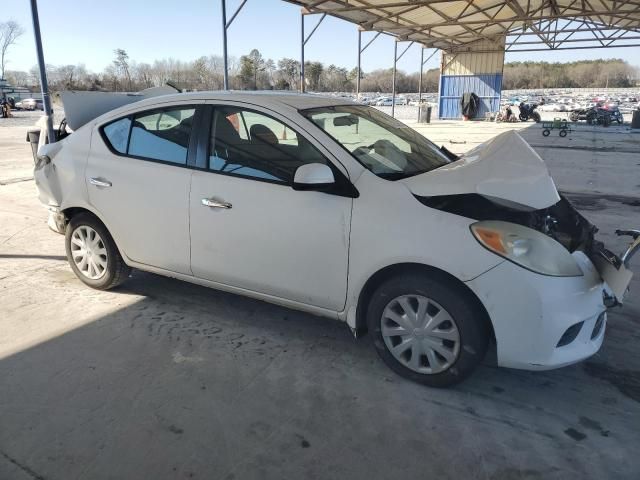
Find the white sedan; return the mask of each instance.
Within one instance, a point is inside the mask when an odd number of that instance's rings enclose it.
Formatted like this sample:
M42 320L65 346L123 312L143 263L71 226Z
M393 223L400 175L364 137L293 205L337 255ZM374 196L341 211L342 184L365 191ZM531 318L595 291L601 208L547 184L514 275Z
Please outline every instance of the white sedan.
M603 342L607 307L621 301L631 276L626 266L640 244L639 236L620 259L593 239L595 228L559 195L543 161L516 132L506 132L460 157L438 147L412 129L373 108L341 99L291 94L204 92L155 96L103 113L86 100L64 106L74 133L60 141L39 147L35 174L40 199L50 212L50 227L64 235L69 264L79 279L92 288L110 289L126 280L133 267L345 321L357 337L367 333L382 359L399 374L431 386L448 386L466 377L481 362L488 348L495 348L499 366L527 369L550 369L583 360L597 352ZM119 96L119 104L133 101Z
M559 103L546 103L548 104L539 105L538 108L540 111L553 112L563 112L567 110L567 109L566 105Z

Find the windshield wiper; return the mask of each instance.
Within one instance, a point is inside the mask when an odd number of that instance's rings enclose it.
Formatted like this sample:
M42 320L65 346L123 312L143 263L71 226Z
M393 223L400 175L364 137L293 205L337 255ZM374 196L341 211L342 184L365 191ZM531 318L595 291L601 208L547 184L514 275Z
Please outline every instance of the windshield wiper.
M385 179L395 181L393 180L398 180L412 176L421 173L425 173L421 171L416 172L384 172L376 173L376 175L380 177Z

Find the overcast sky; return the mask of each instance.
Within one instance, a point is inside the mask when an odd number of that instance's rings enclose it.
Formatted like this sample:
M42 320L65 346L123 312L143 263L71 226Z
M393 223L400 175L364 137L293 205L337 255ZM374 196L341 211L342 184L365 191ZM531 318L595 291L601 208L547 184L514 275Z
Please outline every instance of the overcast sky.
M55 65L84 63L89 70L99 72L112 61L114 48L125 48L133 61L146 62L169 57L186 61L210 54L221 55L221 23L220 0L39 0L40 21L46 62ZM249 0L231 27L229 33L229 54L239 56L247 53L253 48L258 48L265 57L277 60L283 57L300 58L300 7L278 0ZM328 16L308 44L306 50L306 59L352 68L357 64L357 31L354 25ZM26 31L9 53L8 70L29 70L36 62L29 0L3 0L0 10L0 21L11 19L18 21ZM506 61L530 60L565 61L602 58L623 58L635 65L640 65L640 47L553 52L539 52L508 54ZM391 67L393 59L393 39L382 34L363 55L362 64L364 71ZM399 62L399 68L410 72L419 70L420 48L415 44ZM241 0L227 0L228 18ZM308 33L320 16L307 16L306 23ZM426 68L438 68L439 56L435 55ZM372 37L373 33L364 33L363 42Z

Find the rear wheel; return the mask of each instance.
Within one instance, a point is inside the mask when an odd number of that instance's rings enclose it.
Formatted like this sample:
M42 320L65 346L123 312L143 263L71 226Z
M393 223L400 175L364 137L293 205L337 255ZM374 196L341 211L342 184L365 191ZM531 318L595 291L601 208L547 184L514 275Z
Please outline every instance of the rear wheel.
M372 334L374 346L382 359L392 370L404 377L432 387L446 387L459 382L469 375L482 360L487 350L489 334L483 314L469 294L451 280L443 276L430 276L414 274L392 278L383 283L373 294L367 312L369 330Z
M115 287L125 281L130 273L130 268L124 262L110 234L101 222L93 215L86 213L82 213L73 217L67 226L65 236L65 245L68 260L72 269L78 278L89 286L96 289L105 290Z
M577 122L579 119L579 114L576 112L571 112L569 117L572 122Z

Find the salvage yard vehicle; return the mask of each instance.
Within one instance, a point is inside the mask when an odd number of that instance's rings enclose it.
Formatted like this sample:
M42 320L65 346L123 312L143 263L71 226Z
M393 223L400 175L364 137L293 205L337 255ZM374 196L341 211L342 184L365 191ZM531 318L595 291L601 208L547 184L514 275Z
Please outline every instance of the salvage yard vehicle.
M20 110L30 110L32 111L38 109L43 111L43 105L42 100L32 98L28 98L20 101L15 104L15 109Z
M509 130L460 157L438 147L407 126L377 110L343 99L308 95L265 93L203 92L156 96L142 100L118 98L115 109L93 107L89 101L64 102L69 126L75 131L61 141L40 146L34 174L41 201L49 211L51 229L63 234L70 266L80 280L92 288L110 289L124 282L135 268L255 298L346 322L357 337L367 334L383 361L398 374L430 386L441 387L459 382L476 368L490 346L496 349L498 366L533 370L551 369L578 362L598 352L605 335L607 308L622 301L630 280L629 261L640 246L640 232L628 231L634 241L621 258L611 253L594 237L596 230L557 190L543 161L517 133Z

